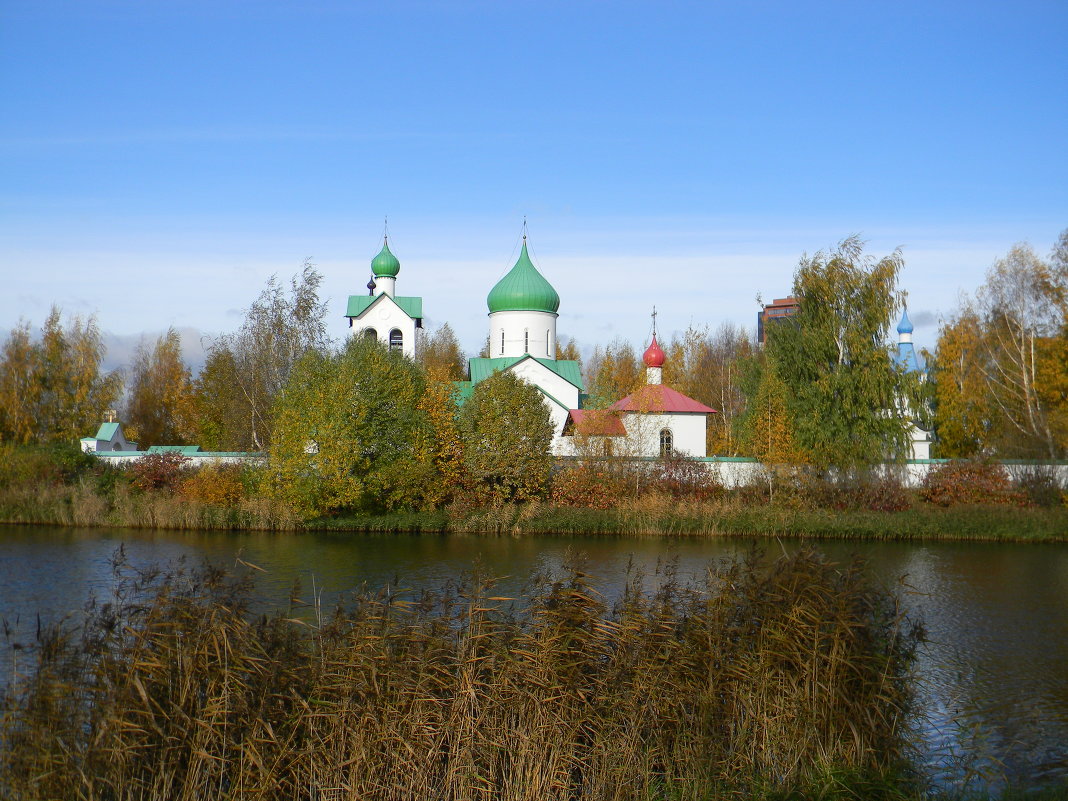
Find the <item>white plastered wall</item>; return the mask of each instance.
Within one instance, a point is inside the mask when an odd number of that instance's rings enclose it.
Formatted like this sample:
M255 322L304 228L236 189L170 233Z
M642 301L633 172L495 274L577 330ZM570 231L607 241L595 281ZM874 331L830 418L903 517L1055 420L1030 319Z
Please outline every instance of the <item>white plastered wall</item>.
M490 354L491 358L508 357L518 357L528 353L534 357L555 359L557 314L533 311L503 311L490 313Z
M374 329L376 337L379 341L388 346L391 331L398 330L402 333L402 353L410 358L415 358L417 341L415 320L408 316L390 296L380 295L378 300L358 317L354 318L349 333L353 337L364 336L368 329Z
M680 456L697 457L706 457L706 415L694 413L650 413L629 412L624 413L623 422L627 432L627 450L637 456L656 457L660 456L660 432L666 428L672 432L673 452Z

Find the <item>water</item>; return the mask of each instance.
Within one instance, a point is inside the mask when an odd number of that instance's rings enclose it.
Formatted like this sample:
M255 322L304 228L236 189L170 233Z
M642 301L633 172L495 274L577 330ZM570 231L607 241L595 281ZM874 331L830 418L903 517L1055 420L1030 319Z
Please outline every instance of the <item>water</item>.
M818 547L834 559L846 559L858 551L868 559L877 576L925 621L930 639L919 657L918 676L926 719L917 723L916 741L928 771L940 784L955 785L969 779L991 787L1006 780L1038 785L1068 776L1068 545L969 543L824 543ZM659 563L677 558L681 574L701 575L710 561L742 552L751 544L740 540L634 539L621 538L430 536L332 534L192 533L0 527L0 613L16 640L32 638L39 613L45 622L67 615L77 615L91 592L105 598L114 582L110 563L120 544L132 565L164 564L178 558L234 565L239 558L263 568L258 585L262 605L276 607L285 604L296 579L306 600L318 593L324 606L362 585L376 587L395 580L408 587L438 586L480 562L489 573L502 577L501 594L517 591L533 571L555 568L574 550L586 554L590 570L616 592L631 562L654 577ZM796 542L765 541L762 546L774 551L798 547Z

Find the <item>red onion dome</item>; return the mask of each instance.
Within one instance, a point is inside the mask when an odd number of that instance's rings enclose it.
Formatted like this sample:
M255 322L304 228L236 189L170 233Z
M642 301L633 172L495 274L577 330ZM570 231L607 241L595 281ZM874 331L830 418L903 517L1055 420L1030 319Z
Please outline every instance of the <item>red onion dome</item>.
M662 367L666 359L665 354L658 344L654 333L651 344L643 354L643 360L646 366L658 368Z

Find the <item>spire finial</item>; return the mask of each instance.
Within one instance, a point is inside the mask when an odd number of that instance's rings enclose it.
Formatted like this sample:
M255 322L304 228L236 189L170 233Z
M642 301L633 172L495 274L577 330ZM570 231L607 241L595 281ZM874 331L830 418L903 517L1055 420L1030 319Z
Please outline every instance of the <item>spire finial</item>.
M528 229L527 226L527 218L525 214L523 219L522 234L522 238L525 243L527 239L527 233Z
M388 243L388 214L384 218L384 233L383 231L384 242Z
M657 312L654 304L651 316L652 318L652 329L653 337L655 338L657 331L656 324Z

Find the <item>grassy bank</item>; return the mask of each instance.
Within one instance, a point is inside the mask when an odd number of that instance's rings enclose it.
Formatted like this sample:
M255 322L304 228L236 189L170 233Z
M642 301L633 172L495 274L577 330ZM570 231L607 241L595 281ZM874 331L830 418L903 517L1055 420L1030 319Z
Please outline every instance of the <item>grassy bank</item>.
M1068 509L1021 508L997 506L916 507L901 511L801 509L771 505L750 506L718 503L676 503L665 509L621 507L603 510L535 504L483 508L457 520L445 511L383 514L344 515L307 521L306 528L357 532L484 533L503 535L563 534L567 535L799 537L818 539L953 540L1033 542L1068 542Z
M84 630L43 630L34 649L10 653L13 682L0 709L0 797L15 799L255 798L260 799L651 799L784 798L796 793L898 798L917 789L908 767L907 717L913 702L909 675L919 634L859 563L834 566L810 551L768 563L752 559L711 567L706 581L684 587L669 576L653 595L634 574L620 602L610 608L580 562L567 565L556 575L536 578L520 598L498 598L492 581L474 574L457 586L402 599L390 587L326 616L314 608L299 621L290 610L267 619L249 610L250 585L217 572L131 579L120 586L114 604L98 607Z
M459 532L512 535L565 534L581 535L790 537L915 540L955 539L1030 542L1068 542L1068 495L1050 482L1011 486L1006 476L992 473L989 465L969 465L946 471L939 483L914 491L884 479L857 483L828 483L798 473L773 484L726 490L704 474L639 482L582 468L558 472L548 498L519 504L489 503L472 488L464 488L443 508L415 511L347 512L305 520L272 493L265 469L254 467L187 468L175 459L147 457L127 469L112 468L82 453L61 448L0 448L0 523L142 528L298 531L304 529L433 533Z

